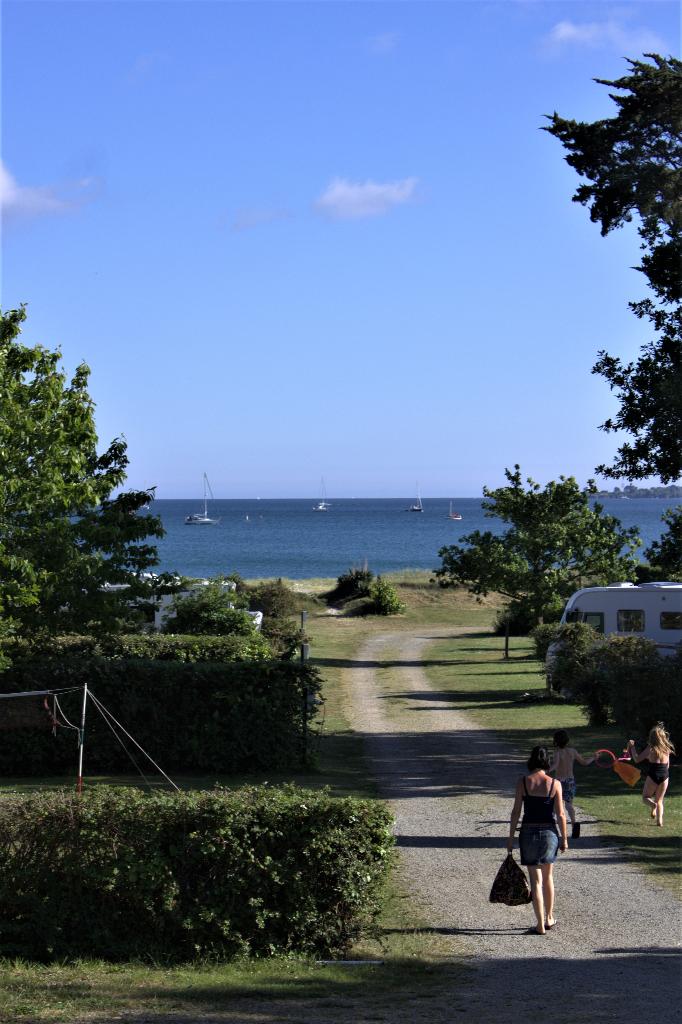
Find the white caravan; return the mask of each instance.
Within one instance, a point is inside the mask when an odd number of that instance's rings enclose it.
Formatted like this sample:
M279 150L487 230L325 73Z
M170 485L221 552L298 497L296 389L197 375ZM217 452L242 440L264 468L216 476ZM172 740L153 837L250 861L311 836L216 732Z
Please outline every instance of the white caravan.
M642 637L655 642L661 654L672 654L682 642L682 583L666 582L653 582L636 585L627 582L578 590L568 599L560 624L582 621L587 623L603 634L630 635Z

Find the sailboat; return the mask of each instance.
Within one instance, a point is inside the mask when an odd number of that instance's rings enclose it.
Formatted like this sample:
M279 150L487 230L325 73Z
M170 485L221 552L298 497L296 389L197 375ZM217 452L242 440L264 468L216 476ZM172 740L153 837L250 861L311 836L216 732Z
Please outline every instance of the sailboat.
M318 511L327 511L331 506L326 500L326 490L324 478L321 479L320 495L320 499L317 504L313 506L313 510Z
M185 525L207 525L219 523L219 518L212 518L208 516L207 503L209 494L212 499L214 498L210 484L206 473L203 474L204 496L204 508L203 513L196 513L188 515L185 519Z
M406 511L417 512L424 512L419 490L418 484L416 488L417 492L417 497L416 502L407 508Z
M449 520L462 520L462 515L458 512L453 512L452 503L452 499L450 502L450 508L448 516Z

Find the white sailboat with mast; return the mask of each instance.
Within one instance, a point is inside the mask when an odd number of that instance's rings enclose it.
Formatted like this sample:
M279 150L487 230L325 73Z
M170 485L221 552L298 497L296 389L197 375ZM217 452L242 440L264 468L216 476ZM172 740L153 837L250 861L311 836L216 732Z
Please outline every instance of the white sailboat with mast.
M204 506L203 513L196 513L188 515L185 519L185 525L211 525L219 522L219 518L213 518L208 516L208 495L214 500L214 496L206 473L204 472L203 476L204 496Z
M331 507L326 498L326 490L324 477L321 478L320 495L320 499L318 503L312 507L314 511L327 511Z
M453 511L452 500L450 500L450 508L448 516L448 519L453 520L462 520L462 516L459 512Z

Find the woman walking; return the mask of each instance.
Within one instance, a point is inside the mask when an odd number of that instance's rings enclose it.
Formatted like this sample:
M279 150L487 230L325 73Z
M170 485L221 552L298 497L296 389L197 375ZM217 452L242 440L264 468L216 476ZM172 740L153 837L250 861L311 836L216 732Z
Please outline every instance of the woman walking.
M523 807L524 812L519 836L521 863L529 869L532 899L537 925L531 932L542 935L555 926L553 866L559 849L563 852L568 848L567 833L561 783L548 775L551 763L551 753L546 748L537 746L532 749L527 763L528 774L518 779L511 817L507 851L512 852L516 827ZM560 829L560 836L557 830L557 822Z
M656 819L656 824L662 828L664 811L663 803L669 782L670 755L675 753L675 749L662 722L658 722L650 731L647 745L641 753L637 753L633 738L628 741L626 750L635 764L644 760L649 762L642 795L643 801L651 807L651 817Z

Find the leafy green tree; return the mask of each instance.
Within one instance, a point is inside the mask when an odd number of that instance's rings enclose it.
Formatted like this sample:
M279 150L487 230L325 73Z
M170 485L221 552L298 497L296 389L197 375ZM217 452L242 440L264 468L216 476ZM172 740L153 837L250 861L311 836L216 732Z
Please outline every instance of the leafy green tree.
M39 346L25 346L18 340L26 313L24 307L0 315L0 617L18 633L102 628L110 629L129 614L131 600L149 598L153 587L139 575L158 563L156 548L146 538L164 535L159 518L138 513L154 497L151 491L114 492L123 483L128 462L125 441L116 438L100 455L94 419L94 404L87 390L89 369L82 363L69 381L60 367L61 353ZM125 590L106 589L105 584L128 584Z
M648 61L629 61L630 73L617 80L595 80L618 91L610 94L619 111L615 117L588 123L565 119L554 113L545 129L561 141L568 153L566 160L586 181L579 186L572 199L589 207L592 221L601 224L602 236L637 217L643 257L639 269L646 277L659 305L649 298L629 304L636 316L650 321L658 336L644 345L639 358L627 364L601 350L592 372L603 376L617 394L621 406L616 416L601 425L606 432L626 430L635 440L622 446L612 466L599 466L596 471L612 478L640 479L656 474L665 483L682 477L682 315L680 308L682 285L682 61L647 53Z
M544 129L561 141L568 153L565 160L587 181L578 187L572 200L589 207L591 220L601 224L602 236L632 220L633 213L639 216L638 230L644 252L641 269L658 296L667 302L679 301L682 296L682 125L682 62L672 57L664 58L656 54L646 54L651 63L629 59L630 73L616 80L595 79L598 83L618 91L609 94L618 109L617 116L588 123L562 118L555 112Z
M662 517L663 522L668 526L668 530L661 536L660 540L653 542L644 552L645 557L652 566L670 576L682 577L682 505L676 508L667 510Z
M602 429L607 432L627 431L633 440L620 445L614 465L598 465L595 471L611 478L641 479L656 474L665 484L678 479L682 474L682 326L682 307L669 312L657 308L648 300L631 305L638 318L648 317L658 332L658 339L643 346L638 359L626 364L602 350L592 372L603 376L617 395L620 404L616 415L602 423Z
M475 595L484 596L491 592L500 593L529 613L533 623L542 623L547 612L588 581L597 584L625 578L632 575L637 564L633 553L639 543L637 528L622 529L618 520L603 513L602 506L590 500L597 490L592 481L582 490L573 477L561 477L542 488L530 478L524 484L518 464L513 471L504 470L509 485L492 490L485 488L482 506L487 516L511 525L503 534L475 531L462 538L466 546L454 545L439 549L442 564L435 574L442 586L464 585Z

